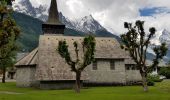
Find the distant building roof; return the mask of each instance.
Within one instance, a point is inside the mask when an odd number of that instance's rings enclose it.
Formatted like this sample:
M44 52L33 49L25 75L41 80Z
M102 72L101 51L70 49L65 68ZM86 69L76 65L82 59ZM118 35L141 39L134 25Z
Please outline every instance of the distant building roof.
M165 62L162 60L160 61L158 66L161 67L166 67L167 66L166 62ZM151 60L147 60L147 62L146 60L147 66L151 66L153 62Z
M125 59L125 64L136 64L132 58L127 58L129 59ZM161 67L167 67L167 64L162 60L160 61L158 66ZM151 66L152 65L152 61L150 60L146 60L146 64L147 66Z

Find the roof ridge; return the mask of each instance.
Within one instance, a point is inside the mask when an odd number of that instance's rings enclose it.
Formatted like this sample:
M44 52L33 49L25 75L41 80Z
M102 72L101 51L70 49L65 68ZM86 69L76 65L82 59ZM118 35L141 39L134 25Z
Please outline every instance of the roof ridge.
M38 51L38 48L36 48L30 52L30 53L23 57L19 61L17 61L17 63L15 64L17 66L17 64L19 64L19 62L20 62L29 56L28 56L31 55L32 53L34 53L34 56L33 57L35 57L35 54L37 54ZM33 58L31 58L31 62ZM29 64L30 62L28 63ZM37 50L37 51L36 50ZM35 52L35 53L34 52Z
M29 53L23 57L19 60L16 62L20 62L21 61L29 55L31 53Z
M35 49L36 51L29 62L28 64L30 64L36 55L38 53L38 48ZM37 49L37 50L36 50L36 49Z

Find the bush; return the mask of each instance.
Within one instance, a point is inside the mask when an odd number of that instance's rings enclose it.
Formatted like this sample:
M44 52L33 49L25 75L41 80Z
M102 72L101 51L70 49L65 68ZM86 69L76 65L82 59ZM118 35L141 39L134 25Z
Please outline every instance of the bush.
M155 85L154 81L150 80L148 80L147 85L150 86L154 86Z
M149 74L147 78L148 81L158 82L162 82L163 80L162 78L161 80L159 75L153 75Z
M161 68L159 72L159 75L163 75L164 76L168 79L170 79L170 68Z

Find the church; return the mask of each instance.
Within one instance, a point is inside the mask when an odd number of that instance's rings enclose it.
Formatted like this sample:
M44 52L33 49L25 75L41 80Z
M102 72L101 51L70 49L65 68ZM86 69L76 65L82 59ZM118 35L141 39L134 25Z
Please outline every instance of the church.
M49 11L49 15L48 19L46 23L42 24L43 35L40 35L39 40L39 44L37 48L36 48L26 56L19 60L15 65L16 69L17 69L16 74L16 81L18 87L36 87L42 89L55 89L72 88L75 83L75 73L71 71L70 67L60 55L57 51L58 42L64 40L67 42L70 54L73 59L75 55L73 43L76 41L81 45L82 41L83 41L84 37L64 36L65 25L62 24L59 20L59 18L56 0L51 0L51 3ZM82 84L86 84L91 85L89 84L106 85L126 85L133 82L137 82L141 81L141 77L138 69L135 68L135 64L134 62L125 51L120 48L119 42L115 39L111 37L108 38L104 37L96 37L96 43L95 62L94 62L86 68L81 77ZM79 50L82 51L82 47L79 47Z

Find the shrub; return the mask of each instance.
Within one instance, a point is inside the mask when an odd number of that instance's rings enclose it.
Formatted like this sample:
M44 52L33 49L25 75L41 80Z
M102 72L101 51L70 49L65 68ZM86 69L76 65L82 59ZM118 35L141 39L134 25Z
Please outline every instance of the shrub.
M147 85L150 86L154 86L155 85L154 81L150 80L148 80Z
M161 68L159 72L159 75L163 75L164 76L168 79L170 79L170 68Z
M162 82L164 80L160 79L160 76L158 75L153 75L149 74L147 78L149 82L150 81L157 82Z

